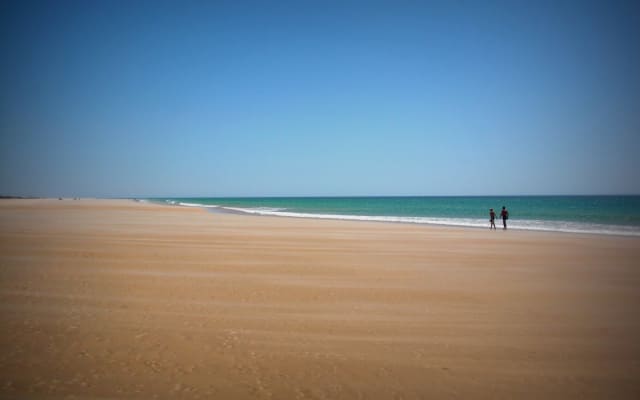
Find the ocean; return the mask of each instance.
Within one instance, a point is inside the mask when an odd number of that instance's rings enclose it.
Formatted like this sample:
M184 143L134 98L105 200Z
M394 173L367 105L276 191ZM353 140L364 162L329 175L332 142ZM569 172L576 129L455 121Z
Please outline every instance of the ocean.
M512 229L634 236L640 236L640 196L485 196L417 197L266 197L244 198L154 198L146 200L183 206L208 208L249 214L289 217L375 221L484 228L489 227L489 209L493 208L498 216L503 205L509 210L508 228ZM497 216L496 225L501 229L502 221Z

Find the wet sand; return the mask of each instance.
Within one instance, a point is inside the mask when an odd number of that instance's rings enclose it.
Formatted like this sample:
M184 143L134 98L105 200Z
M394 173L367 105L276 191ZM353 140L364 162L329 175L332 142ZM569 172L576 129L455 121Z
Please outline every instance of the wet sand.
M122 200L0 200L0 398L106 398L419 399L543 399L640 399L640 238L449 228L363 222L330 221L215 214L198 209L165 206Z

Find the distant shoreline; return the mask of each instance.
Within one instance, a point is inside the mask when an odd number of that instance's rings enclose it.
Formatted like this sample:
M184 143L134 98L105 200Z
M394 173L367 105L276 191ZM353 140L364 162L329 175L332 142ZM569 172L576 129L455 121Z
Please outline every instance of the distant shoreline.
M488 208L487 204L506 203L509 207L513 205L515 210L508 222L508 228L512 230L631 237L640 237L640 228L639 224L619 223L619 219L630 217L639 220L640 207L634 207L640 200L640 196L616 197L583 197L574 201L572 197L563 196L555 198L541 197L514 197L510 198L478 197L439 198L425 197L401 197L267 198L152 198L143 200L155 203L202 208L210 211L259 216L270 216L309 219L340 220L364 222L377 222L464 228L489 229L488 216L478 215L477 210ZM574 204L579 205L585 209L576 213ZM607 213L618 220L607 220ZM434 211L433 207L440 207Z

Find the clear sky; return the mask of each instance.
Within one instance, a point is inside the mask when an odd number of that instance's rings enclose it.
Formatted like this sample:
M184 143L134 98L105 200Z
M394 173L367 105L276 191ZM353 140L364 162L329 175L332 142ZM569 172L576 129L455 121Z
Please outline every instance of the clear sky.
M583 194L640 194L640 11L639 2L482 1L271 1L235 2L96 1L0 2L0 194L31 196L184 196Z

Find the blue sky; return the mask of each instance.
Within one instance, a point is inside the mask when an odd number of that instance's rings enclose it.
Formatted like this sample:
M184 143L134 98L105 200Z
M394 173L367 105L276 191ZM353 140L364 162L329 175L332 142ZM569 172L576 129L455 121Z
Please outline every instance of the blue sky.
M640 8L633 2L578 2L368 1L225 2L7 1L0 5L0 194L31 196L173 196L601 194L640 193Z

